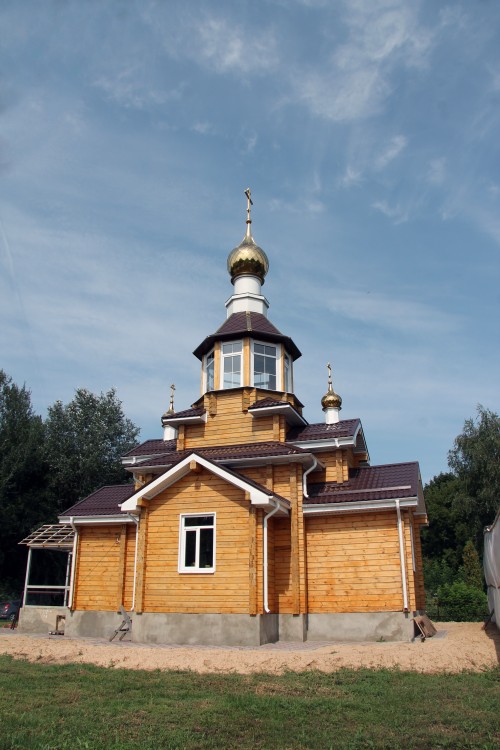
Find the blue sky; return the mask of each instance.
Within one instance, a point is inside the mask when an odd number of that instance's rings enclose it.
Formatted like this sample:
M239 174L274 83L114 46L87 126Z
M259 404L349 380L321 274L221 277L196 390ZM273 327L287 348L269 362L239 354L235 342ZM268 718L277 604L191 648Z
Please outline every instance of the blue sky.
M169 384L176 383L176 409L187 408L199 395L199 363L191 351L226 318L224 303L231 293L225 258L245 234L245 187L253 188L253 235L271 260L263 292L271 303L269 317L304 353L295 368L295 390L310 422L323 421L320 400L326 389L326 362L333 363L335 389L343 398L342 418L361 417L373 463L419 460L424 481L447 468L447 451L478 403L499 412L500 228L500 3L489 1L308 0L126 1L49 2L5 0L0 4L0 367L31 389L35 409L42 415L55 400L69 401L78 386L101 392L115 385L127 415L141 427L141 438L161 437L160 416L168 404Z

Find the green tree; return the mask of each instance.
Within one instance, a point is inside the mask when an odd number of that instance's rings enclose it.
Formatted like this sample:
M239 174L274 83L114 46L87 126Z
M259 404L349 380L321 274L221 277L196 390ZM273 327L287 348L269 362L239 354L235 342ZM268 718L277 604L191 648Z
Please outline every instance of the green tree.
M450 568L455 574L462 562L463 549L466 542L470 537L470 531L461 510L457 505L457 500L460 490L460 483L458 478L450 473L441 473L430 481L424 488L424 494L430 525L422 530L422 549L424 558L428 560L441 561L445 567ZM448 582L448 575L442 582Z
M0 527L0 582L4 589L19 590L24 579L25 570L26 548L18 546L19 541L45 520L50 511L50 502L47 490L48 467L43 454L44 430L42 419L33 412L30 391L24 386L19 388L4 371L0 369L0 513L2 520Z
M103 485L125 482L130 478L121 465L121 457L136 444L139 430L123 413L122 405L114 389L97 396L84 388L76 390L73 400L65 406L59 401L49 408L46 423L46 454L50 469L50 486L55 499L55 507L59 513Z
M463 558L463 575L465 583L480 590L483 590L483 573L478 553L471 539L469 540L464 547Z
M455 439L454 446L449 453L448 462L450 467L459 481L459 491L456 502L456 506L473 535L473 539L477 550L482 552L483 540L483 528L494 520L500 501L500 416L478 404L476 419L470 418L465 421L463 432Z

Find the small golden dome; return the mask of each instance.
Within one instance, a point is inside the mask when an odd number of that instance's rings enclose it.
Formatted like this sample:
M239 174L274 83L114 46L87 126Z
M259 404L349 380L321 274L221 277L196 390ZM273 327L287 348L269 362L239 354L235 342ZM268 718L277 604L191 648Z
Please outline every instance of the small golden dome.
M328 376L328 388L327 392L323 397L321 401L322 406L324 411L330 408L334 408L341 409L342 402L342 398L333 390L332 377L332 369L330 363L327 364Z
M329 385L329 390L322 398L321 402L323 409L332 408L341 408L342 402L342 398L337 394L333 391L333 387Z
M241 243L228 255L227 266L233 284L236 277L246 274L257 276L262 285L269 269L269 261L266 254L255 242L252 236L247 234Z

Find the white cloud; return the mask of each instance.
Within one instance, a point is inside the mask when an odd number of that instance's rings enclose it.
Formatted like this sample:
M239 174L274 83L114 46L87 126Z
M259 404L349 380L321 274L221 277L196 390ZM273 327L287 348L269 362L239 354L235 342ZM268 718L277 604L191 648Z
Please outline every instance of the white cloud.
M434 185L441 185L444 183L446 175L446 159L443 157L437 158L430 161L427 174L427 178L428 182Z
M398 157L401 152L405 149L408 142L407 138L402 135L395 135L390 141L384 149L375 160L374 166L376 170L384 170L392 161Z
M347 122L372 116L380 112L393 90L392 74L402 66L422 66L427 63L432 37L428 30L419 25L416 15L416 8L407 4L357 1L345 3L343 19L348 29L348 41L337 48L330 60L324 66L314 69L294 71L293 86L296 98L310 108L312 113L335 122Z
M382 213L390 219L396 224L400 224L406 222L409 217L408 209L398 204L391 206L385 200L381 201L375 201L371 206Z
M150 107L160 107L170 100L176 100L181 98L183 90L183 83L179 84L171 90L163 90L152 85L147 72L141 67L136 65L126 67L115 73L108 73L95 79L93 85L104 92L107 98L126 108L141 110Z

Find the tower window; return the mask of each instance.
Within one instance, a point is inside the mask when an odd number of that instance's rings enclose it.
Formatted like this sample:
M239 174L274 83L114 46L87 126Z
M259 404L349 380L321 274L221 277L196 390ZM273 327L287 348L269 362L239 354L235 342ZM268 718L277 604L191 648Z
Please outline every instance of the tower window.
M284 357L284 390L289 393L293 391L292 376L292 363L291 358L289 354L285 352Z
M253 348L253 386L272 390L276 390L277 386L277 347L265 344L254 343Z
M214 351L212 350L205 358L205 371L206 391L210 391L214 390L215 386L214 378L215 370L215 366Z
M237 342L225 343L222 345L223 375L223 388L231 388L241 386L242 366L242 341Z

